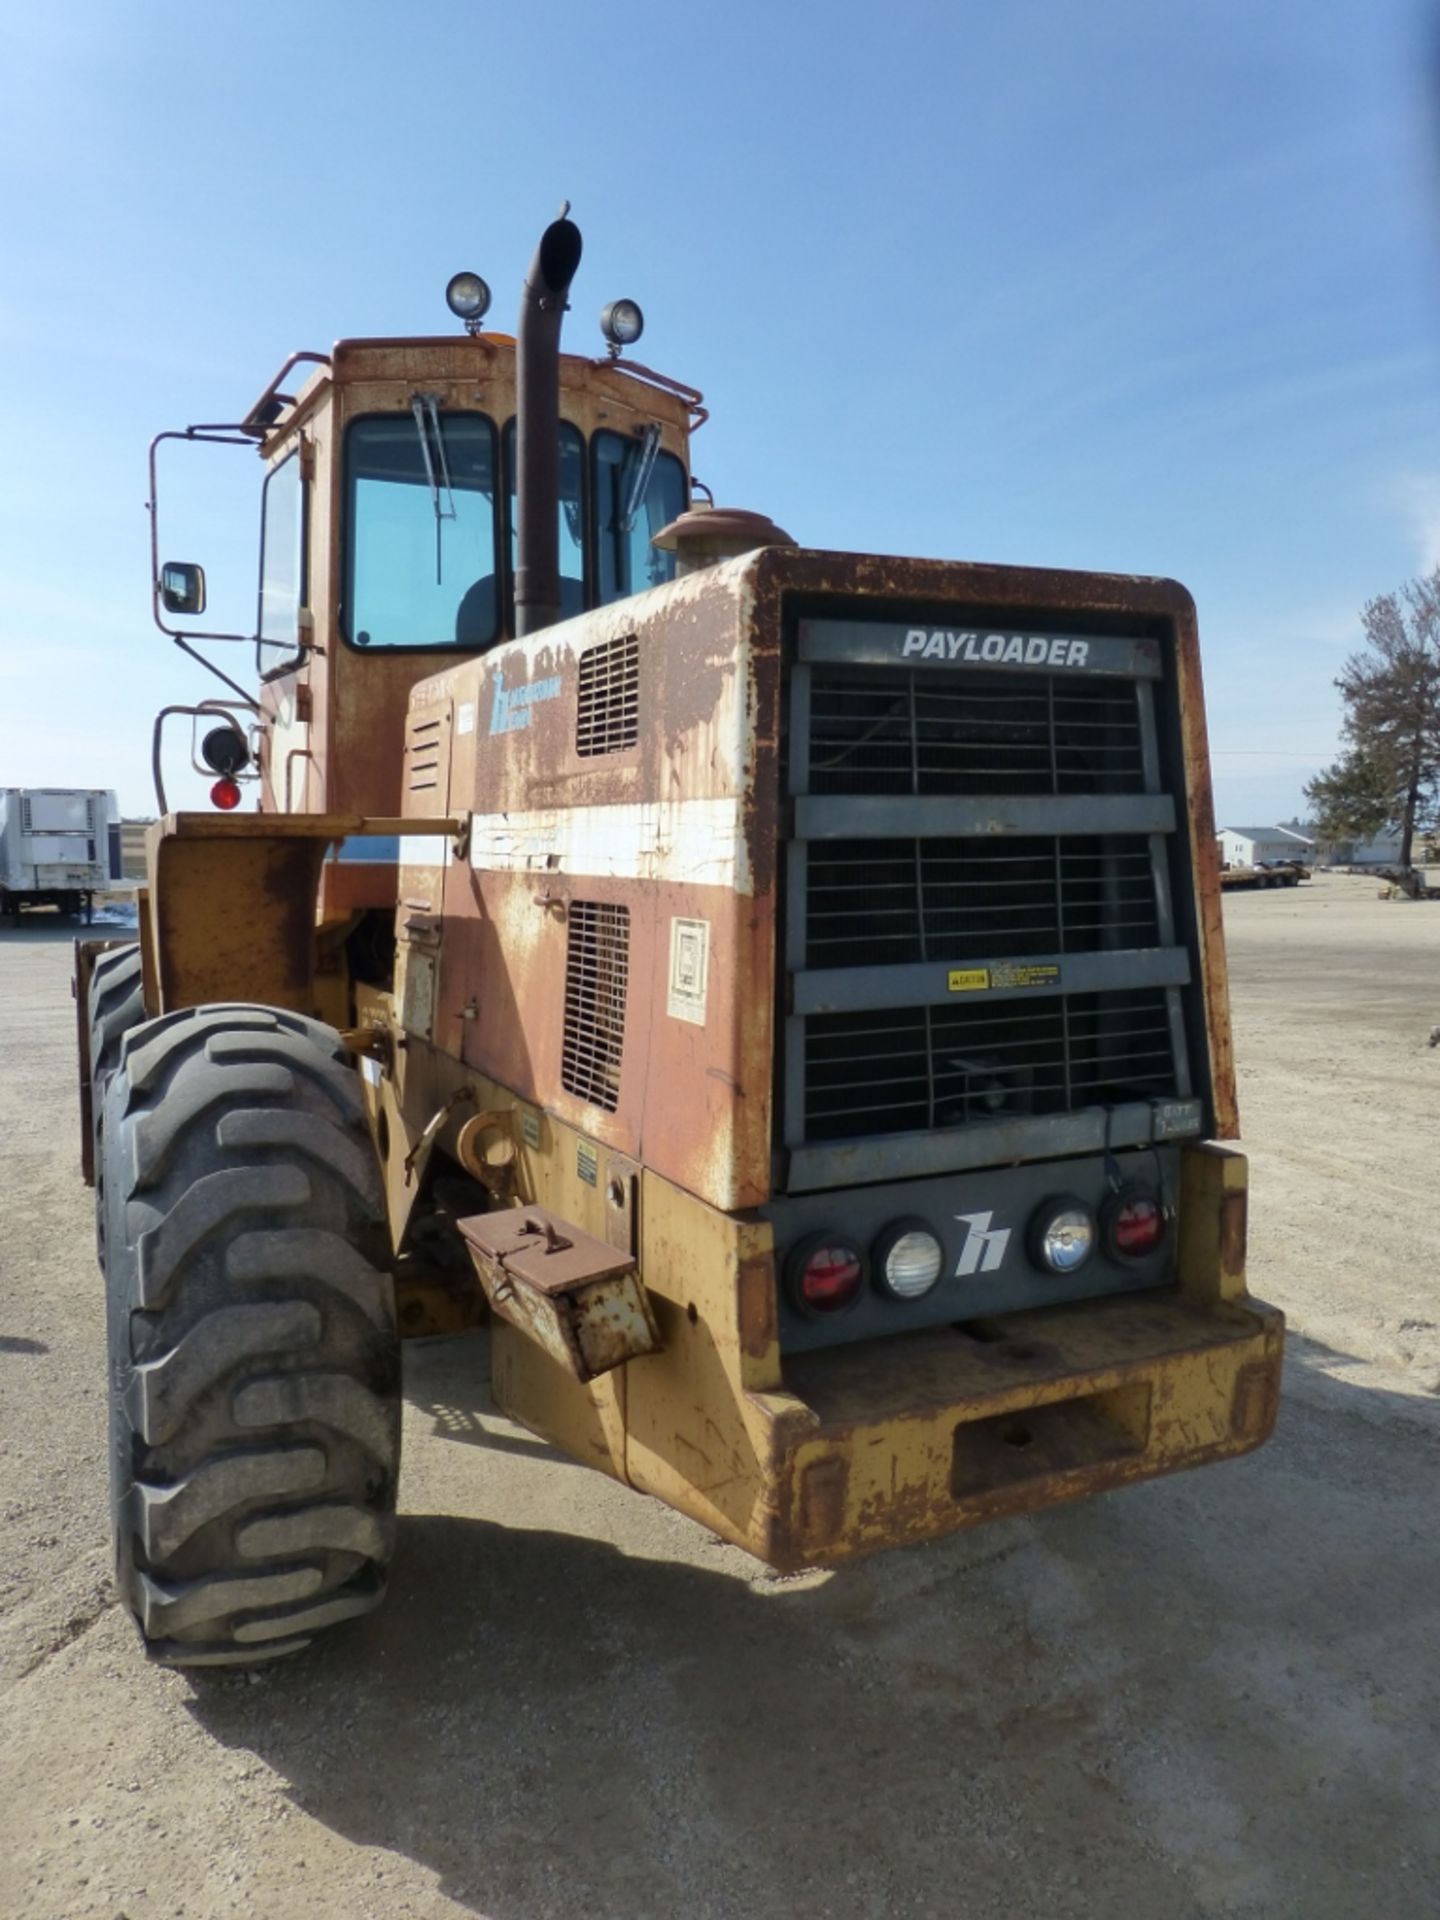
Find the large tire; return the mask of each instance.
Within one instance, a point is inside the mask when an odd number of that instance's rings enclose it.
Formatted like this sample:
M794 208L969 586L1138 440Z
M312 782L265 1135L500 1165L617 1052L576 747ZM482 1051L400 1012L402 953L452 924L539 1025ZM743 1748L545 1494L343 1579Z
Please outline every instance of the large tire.
M90 1102L97 1258L103 1271L105 1263L105 1234L103 1117L105 1089L118 1063L124 1035L144 1020L140 948L138 942L111 949L99 955L91 971L88 993L88 1021L90 1073Z
M117 1587L153 1658L171 1664L254 1663L298 1651L322 1628L370 1610L381 1598L393 1544L399 1445L399 1347L380 1178L354 1074L334 1030L290 1012L227 1005L166 1014L129 1032L105 1102L111 1484Z

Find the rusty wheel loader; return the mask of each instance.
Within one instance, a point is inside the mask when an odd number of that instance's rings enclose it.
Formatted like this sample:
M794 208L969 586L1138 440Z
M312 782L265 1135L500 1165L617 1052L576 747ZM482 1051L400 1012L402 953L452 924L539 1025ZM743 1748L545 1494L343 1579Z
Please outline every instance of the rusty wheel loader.
M802 549L763 516L699 502L689 462L702 396L634 359L640 309L608 306L603 354L559 351L581 236L565 215L540 240L514 338L484 329L489 289L472 273L451 281L452 337L348 340L289 360L240 422L159 436L150 451L156 621L190 655L221 637L253 645L255 677L155 722L158 802L136 944L77 943L84 1170L94 1182L108 1308L113 1512L118 1587L152 1657L179 1665L273 1659L380 1600L395 1536L403 1335L488 1327L495 1404L577 1460L668 1503L779 1569L811 1568L1246 1452L1270 1433L1281 1371L1281 1317L1245 1290L1246 1171L1236 1113L1195 608L1163 580ZM158 466L191 441L247 448L263 465L258 615L253 635L206 633L203 569L160 557ZM214 812L166 811L161 735L178 717L213 784Z

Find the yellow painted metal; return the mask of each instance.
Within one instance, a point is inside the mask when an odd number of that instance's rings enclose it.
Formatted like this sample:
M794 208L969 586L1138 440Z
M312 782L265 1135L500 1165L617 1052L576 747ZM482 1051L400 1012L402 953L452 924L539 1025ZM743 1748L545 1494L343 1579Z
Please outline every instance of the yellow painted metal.
M320 872L330 846L348 837L391 836L400 831L456 836L464 822L448 818L415 822L346 814L217 814L170 814L147 833L148 891L142 893L142 939L146 944L147 1011L157 1013L226 999L286 1008L348 1025L349 984L336 946L316 920Z
M1281 1315L1235 1294L1233 1273L1211 1262L1209 1286L1193 1248L1221 1235L1225 1206L1244 1194L1244 1156L1199 1149L1200 1168L1187 1187L1188 1206L1201 1217L1191 1232L1186 1286L1019 1313L987 1323L983 1339L950 1327L789 1359L767 1391L776 1360L759 1316L747 1309L746 1273L763 1270L755 1227L719 1216L706 1233L699 1203L651 1178L644 1183L645 1277L655 1294L666 1352L628 1368L628 1478L782 1569L824 1564L1249 1450L1269 1435L1279 1394Z
M782 1570L825 1564L1249 1451L1269 1436L1278 1402L1283 1322L1279 1313L1247 1297L1244 1278L1245 1157L1236 1150L1209 1144L1183 1149L1176 1286L997 1317L977 1335L948 1327L782 1360L777 1340L773 1243L765 1220L723 1213L648 1171L640 1175L637 1250L664 1349L585 1385L512 1326L493 1323L492 1385L501 1409L571 1454L647 1491ZM397 1057L412 1132L455 1086L469 1080L487 1113L512 1112L518 1191L616 1245L605 1189L619 1157L412 1037Z
M1179 1216L1179 1279L1188 1296L1198 1299L1242 1300L1246 1293L1246 1240L1248 1197L1248 1165L1241 1150L1216 1143L1205 1143L1188 1149L1183 1156Z
M153 1018L161 1011L158 974L150 900L151 896L147 885L137 888L137 911L142 963L142 999L147 1018Z

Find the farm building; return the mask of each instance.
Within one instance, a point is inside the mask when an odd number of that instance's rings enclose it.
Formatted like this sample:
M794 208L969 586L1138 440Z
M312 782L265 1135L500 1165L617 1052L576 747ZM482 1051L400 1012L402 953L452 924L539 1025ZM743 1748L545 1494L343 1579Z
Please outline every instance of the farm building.
M1398 831L1380 835L1372 841L1336 841L1326 846L1323 853L1327 863L1339 866L1399 866L1402 838ZM1417 862L1423 857L1424 837L1417 833L1413 857Z
M1315 843L1306 836L1284 827L1244 827L1221 830L1219 837L1222 865L1228 868L1248 867L1295 860L1308 865L1313 860Z

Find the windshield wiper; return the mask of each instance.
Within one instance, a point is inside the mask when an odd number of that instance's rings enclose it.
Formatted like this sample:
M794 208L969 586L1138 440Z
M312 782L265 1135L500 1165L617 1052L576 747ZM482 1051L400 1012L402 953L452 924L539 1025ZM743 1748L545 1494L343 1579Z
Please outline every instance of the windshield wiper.
M643 429L634 468L630 475L624 506L619 523L619 531L626 535L632 531L654 470L661 436L661 426L652 422Z
M442 543L441 522L458 518L439 418L438 395L417 393L412 398L412 413L416 423L436 524L436 585L442 584ZM449 506L442 506L441 485Z

